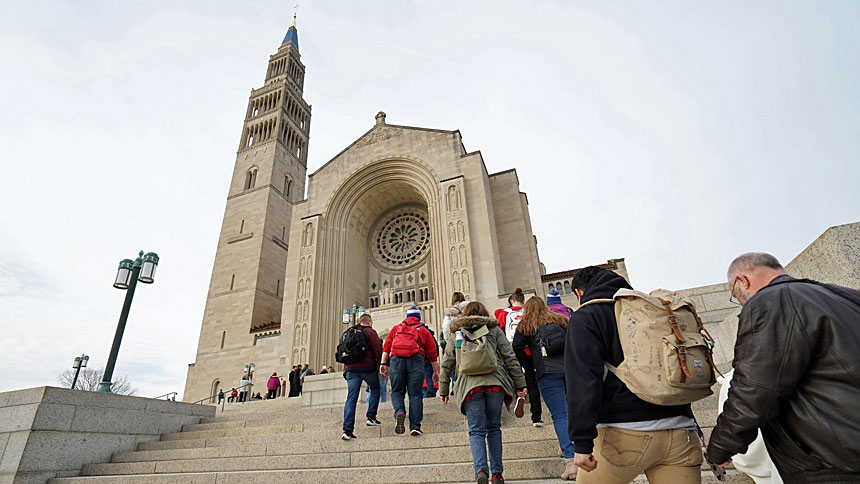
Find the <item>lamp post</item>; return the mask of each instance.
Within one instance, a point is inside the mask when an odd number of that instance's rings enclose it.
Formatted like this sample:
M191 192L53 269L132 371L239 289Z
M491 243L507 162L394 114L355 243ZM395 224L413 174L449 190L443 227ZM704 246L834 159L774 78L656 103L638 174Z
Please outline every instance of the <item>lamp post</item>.
M149 284L154 282L154 274L159 261L158 255L153 252L145 253L140 251L138 257L133 261L127 258L120 261L115 282L113 286L119 289L126 290L126 294L109 357L103 378L98 387L97 391L103 393L111 393L111 381L130 308L137 282Z
M342 321L345 326L351 323L355 325L358 318L365 314L365 306L358 306L354 304L351 309L346 307L343 311L343 319Z
M75 389L76 383L78 379L79 375L81 369L86 367L89 359L89 356L82 354L83 355L74 359L73 367L72 368L76 370L71 387L71 389Z

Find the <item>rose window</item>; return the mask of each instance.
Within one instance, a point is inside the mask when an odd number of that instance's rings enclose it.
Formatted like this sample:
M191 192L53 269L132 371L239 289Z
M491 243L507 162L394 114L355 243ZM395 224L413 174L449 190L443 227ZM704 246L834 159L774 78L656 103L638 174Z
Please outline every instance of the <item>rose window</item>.
M389 267L399 268L408 266L420 259L426 251L429 245L429 227L426 216L414 211L407 211L396 214L380 225L376 232L375 239L375 249L374 254L378 262Z

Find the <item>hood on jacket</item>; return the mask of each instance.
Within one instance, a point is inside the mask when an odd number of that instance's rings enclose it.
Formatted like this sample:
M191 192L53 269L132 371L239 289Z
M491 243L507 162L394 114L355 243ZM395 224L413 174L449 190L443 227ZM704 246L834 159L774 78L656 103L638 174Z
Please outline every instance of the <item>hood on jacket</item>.
M486 326L490 328L499 326L498 321L491 317L477 316L466 316L464 317L460 317L451 324L451 332L454 332L461 328L469 329L470 330L482 326Z
M410 316L405 319L401 322L404 324L411 325L409 326L416 325L422 325L422 323L418 318L411 316Z
M467 301L463 301L458 303L451 307L445 308L444 313L447 316L457 316L461 314L461 313L468 303Z
M581 303L584 303L594 299L611 299L618 290L623 288L628 289L632 289L631 285L621 276L609 270L604 269L596 275L590 283L586 287L583 292Z

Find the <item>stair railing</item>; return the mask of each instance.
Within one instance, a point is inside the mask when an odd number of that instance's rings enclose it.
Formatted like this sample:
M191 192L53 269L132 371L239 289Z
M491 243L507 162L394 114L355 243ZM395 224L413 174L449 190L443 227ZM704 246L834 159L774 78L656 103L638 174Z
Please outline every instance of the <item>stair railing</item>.
M218 393L211 395L200 400L191 403L193 404L201 404L201 405L205 402L217 397ZM253 386L252 382L238 387L239 393L241 393L243 388ZM221 400L221 411L223 414L225 404L227 397Z
M162 395L156 396L158 397L153 397L153 399L161 399L162 397L166 397L166 400L171 400L170 396L174 396L173 401L175 401L175 396L178 395L178 392L169 392L169 393Z

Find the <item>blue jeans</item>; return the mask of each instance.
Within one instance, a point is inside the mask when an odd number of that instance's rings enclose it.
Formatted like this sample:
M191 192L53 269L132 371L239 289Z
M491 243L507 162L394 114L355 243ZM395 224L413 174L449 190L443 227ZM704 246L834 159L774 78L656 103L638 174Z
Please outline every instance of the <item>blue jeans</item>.
M375 418L377 413L379 402L379 380L377 371L363 372L357 372L347 369L344 373L344 378L347 382L348 389L348 393L344 408L344 416L343 431L353 432L355 424L356 405L360 394L362 383L366 382L370 387L370 399L366 415L369 418Z
M434 372L433 369L432 364L425 360L424 373L424 383L426 386L423 391L423 396L426 398L435 398L436 394L436 390L433 384L433 376Z
M424 358L420 353L407 358L392 356L390 364L391 399L395 416L400 413L406 413L405 402L405 395L408 391L410 405L409 416L410 430L420 430L423 417L423 395L422 384L424 377Z
M550 411L552 416L554 428L560 447L563 452L565 458L574 458L574 447L570 439L568 431L568 422L565 378L563 374L554 374L545 373L537 382L540 392Z
M478 391L462 404L468 421L469 438L475 474L482 470L489 470L490 474L503 472L502 450L501 414L505 394L501 392L492 392ZM489 468L487 462L487 450L489 450Z
M387 401L387 387L388 381L379 373L380 391L380 395L379 402L383 403ZM366 404L370 404L371 396L370 392L367 392Z

